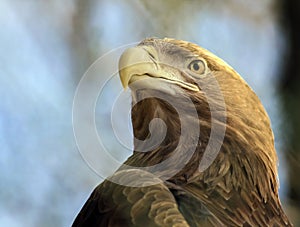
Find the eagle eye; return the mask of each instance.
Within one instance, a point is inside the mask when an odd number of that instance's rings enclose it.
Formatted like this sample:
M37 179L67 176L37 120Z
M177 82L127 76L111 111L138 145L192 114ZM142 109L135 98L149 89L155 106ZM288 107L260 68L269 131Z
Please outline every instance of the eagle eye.
M188 66L189 69L194 72L198 74L202 74L204 73L206 68L205 63L201 60L197 59L199 60L193 60Z

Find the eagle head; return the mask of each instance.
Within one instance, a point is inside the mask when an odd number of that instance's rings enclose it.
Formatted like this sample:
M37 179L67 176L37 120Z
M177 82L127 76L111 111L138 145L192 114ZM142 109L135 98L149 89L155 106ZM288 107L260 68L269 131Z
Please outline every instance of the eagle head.
M221 59L205 49L195 44L189 42L167 38L163 39L150 38L144 40L135 47L127 49L120 58L119 65L121 82L124 87L129 87L132 92L132 122L135 139L135 152L125 163L129 165L148 168L157 175L170 183L181 187L199 199L211 210L216 209L215 203L220 205L216 213L221 209L227 209L240 203L247 204L247 209L255 209L263 204L267 212L272 212L270 216L282 213L278 193L277 170L277 158L274 146L274 139L268 116L258 97L237 72ZM152 124L153 119L161 119L156 124ZM283 215L286 224L287 218ZM164 163L161 167L158 163Z
M136 149L143 158L139 165L153 165L171 156L174 148L179 146L183 149L196 145L193 155L189 155L186 159L191 159L182 161L184 154L178 154L176 161L184 163L188 169L188 175L192 175L197 171L202 158L215 159L208 162L217 174L209 177L218 177L229 172L239 180L233 183L240 184L240 171L244 172L246 180L251 180L256 186L261 180L264 186L275 188L277 184L276 179L277 172L276 165L277 160L274 145L274 140L269 119L258 97L236 71L221 59L203 48L191 43L167 38L163 39L148 38L144 40L135 47L127 49L120 58L119 65L122 85L131 89L133 102L132 119L135 138L141 140L163 134L164 138L156 149L147 150L147 144ZM159 123L149 128L150 121L156 118L162 119L164 125ZM214 126L215 136L211 139L213 143L208 144L212 131L212 126ZM189 130L183 134L181 125L183 121ZM181 135L184 139L181 144L177 144ZM162 131L163 125L167 127L166 135ZM183 168L183 172L187 175L187 169ZM253 169L253 165L260 168ZM156 141L161 137L156 136ZM215 147L219 147L216 152ZM187 139L190 143L186 144Z

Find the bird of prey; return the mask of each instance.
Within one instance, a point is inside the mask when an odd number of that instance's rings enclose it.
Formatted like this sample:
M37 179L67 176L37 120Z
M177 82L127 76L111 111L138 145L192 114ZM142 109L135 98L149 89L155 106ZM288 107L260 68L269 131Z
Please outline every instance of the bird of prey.
M166 38L162 39L147 38L134 47L127 49L120 58L119 67L120 78L123 86L131 89L133 106L131 111L132 123L135 140L133 153L114 175L97 186L74 221L73 226L277 226L292 226L284 212L278 196L277 158L274 146L274 139L267 114L259 99L253 91L235 70L222 60L208 51L190 42ZM142 183L135 184L136 180Z

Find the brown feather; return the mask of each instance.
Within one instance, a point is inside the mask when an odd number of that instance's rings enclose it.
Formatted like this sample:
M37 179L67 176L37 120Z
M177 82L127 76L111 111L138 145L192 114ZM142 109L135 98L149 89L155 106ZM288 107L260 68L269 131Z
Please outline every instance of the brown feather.
M107 180L97 187L74 222L73 226L250 226L292 226L285 214L281 206L278 195L277 166L277 158L274 146L274 139L269 119L259 99L238 73L222 60L201 47L188 42L171 39L150 39L141 42L140 46L150 46L155 48L158 56L163 62L166 71L173 72L177 68L184 83L201 84L199 92L192 91L178 85L172 87L177 95L165 93L159 89L159 81L155 89L145 89L137 92L133 95L141 97L147 93L155 94L162 93L170 100L175 100L185 114L180 118L173 106L164 100L153 98L143 100L132 107L132 119L134 136L141 140L151 137L148 126L153 118L161 118L168 127L167 134L160 146L148 152L142 152L136 151L125 163L132 166L141 167L147 167L152 166L174 156L174 151L178 146L181 152L176 156L176 162L166 165L163 170L159 169L152 174L143 172L139 170L128 170L124 166L113 176L124 181L133 181L139 176L143 175L148 177L149 182L159 180L157 176L164 177L171 173L171 177L165 182L161 182L151 186L143 187L127 187L115 184ZM200 136L195 138L189 134L183 136L195 142L197 146L195 151L190 160L185 162L182 169L177 165L185 159L187 151L194 143L178 143L181 135L181 121L185 121L188 126L200 125ZM198 78L190 76L183 68L181 72L180 65L190 56L195 56L205 60L208 68L208 72ZM210 153L217 144L221 145L220 151L211 165L204 171L199 171L199 164L203 157L205 149ZM226 130L224 139L216 138L211 147L207 147L211 131L212 122L220 129L225 126ZM225 101L225 110L222 106L222 100L219 94L215 91L214 80L218 82ZM191 108L197 108L197 118L191 117L190 112ZM188 97L192 100L192 104L184 101L184 97ZM214 108L210 109L209 103L213 103ZM212 111L217 118L212 120ZM226 122L221 121L222 117L226 117ZM170 64L175 68L165 67ZM157 126L156 133L161 130ZM205 91L201 89L205 85Z

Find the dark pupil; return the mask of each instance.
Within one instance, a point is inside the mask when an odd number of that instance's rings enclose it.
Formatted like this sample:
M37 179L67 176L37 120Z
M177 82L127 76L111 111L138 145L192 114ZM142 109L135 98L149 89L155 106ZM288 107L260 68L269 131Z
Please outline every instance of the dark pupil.
M200 69L198 68L200 68L198 63L194 63L193 65L193 69L196 71Z

